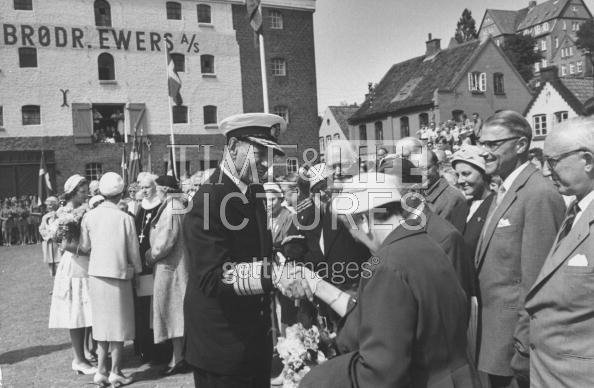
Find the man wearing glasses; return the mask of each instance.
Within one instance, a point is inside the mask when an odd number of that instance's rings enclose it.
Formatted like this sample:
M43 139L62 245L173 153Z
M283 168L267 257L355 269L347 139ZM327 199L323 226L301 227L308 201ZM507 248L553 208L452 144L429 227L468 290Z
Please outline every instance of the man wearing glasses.
M542 387L564 386L573 387L594 387L594 372L592 361L594 357L594 305L591 300L594 290L594 116L569 120L554 128L545 141L544 149L552 180L562 195L575 195L576 199L569 207L559 233L536 281L526 296L526 309L531 316L530 325L530 373L532 385Z
M564 202L550 180L546 179L528 160L532 131L530 125L519 113L512 111L502 111L485 120L479 142L483 148L487 175L499 175L503 182L491 207L477 247L475 262L479 284L480 321L478 335L478 369L486 374L491 387L527 387L529 383L529 358L530 347L528 335L529 317L524 308L525 296L535 280L551 247L563 218L565 207Z

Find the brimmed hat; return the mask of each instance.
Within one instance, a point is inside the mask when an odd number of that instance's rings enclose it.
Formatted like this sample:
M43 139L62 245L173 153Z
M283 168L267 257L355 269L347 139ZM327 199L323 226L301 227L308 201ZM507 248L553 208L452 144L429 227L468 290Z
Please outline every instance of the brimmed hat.
M354 182L343 189L343 192L336 195L332 202L332 210L337 214L357 214L369 211L370 209L394 202L400 202L402 198L401 193L398 188L400 183L399 179L395 175L373 172L358 175L353 178Z
M168 187L170 190L170 192L176 192L180 190L179 187L177 180L172 176L168 175L160 175L155 181L156 185L161 186Z
M70 176L66 181L64 185L64 193L67 194L71 194L77 187L81 182L86 181L86 178L81 175L77 174Z
M105 197L112 197L118 195L122 193L124 189L124 181L122 177L118 174L114 172L106 172L101 178L99 182L99 190L101 194Z
M240 114L228 117L221 121L218 128L227 139L233 137L272 149L280 155L284 155L284 152L278 144L278 136L286 130L287 126L285 119L277 115L266 113L248 113L244 114Z
M462 146L459 150L454 153L451 160L451 164L454 169L457 162L464 162L469 164L479 169L484 173L486 169L486 164L485 159L481 155L485 152L482 148L478 146L470 145L467 144Z

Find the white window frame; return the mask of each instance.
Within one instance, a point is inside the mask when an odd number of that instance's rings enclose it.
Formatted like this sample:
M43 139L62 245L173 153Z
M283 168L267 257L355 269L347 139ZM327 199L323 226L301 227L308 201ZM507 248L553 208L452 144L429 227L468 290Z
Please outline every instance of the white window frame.
M562 65L561 68L561 75L563 76L567 75L567 67L566 65Z
M271 61L271 71L273 76L286 76L286 60L283 58L273 58Z
M325 151L325 139L322 135L320 138L319 136L319 143L320 153L324 153Z
M547 49L546 39L542 39L544 40L541 40L541 44L540 45L541 51L546 51Z
M557 121L557 123L560 123L564 121L568 120L568 111L557 111L559 112L555 112L555 117Z
M570 63L569 66L569 74L575 74L575 67L574 63Z
M291 157L286 159L286 174L295 173L298 171L298 162L297 158Z
M569 46L569 56L573 56L574 52L572 45L570 48Z
M85 176L90 180L99 180L102 174L103 174L102 163L98 162L91 162L86 164L85 165Z
M549 26L548 22L545 22L543 25L543 30L546 31L544 32L549 31Z
M540 34L541 30L541 26L540 25L536 25L538 26L535 26L535 34Z
M543 136L547 134L547 118L546 114L539 114L537 115L533 115L533 125L534 131L536 136Z
M546 59L542 59L541 68L544 68L548 66L548 61Z
M484 72L468 72L468 81L469 91L474 92L486 92L487 88L487 74Z
M567 22L565 20L563 21L562 30L566 31L564 30L567 30Z
M270 29L280 30L284 29L284 22L283 17L281 12L277 10L271 10L269 13L269 23Z
M576 70L579 74L580 73L583 71L583 63L582 61L578 61L576 64Z
M290 120L289 113L289 109L287 106L279 105L278 105L273 108L273 113L277 115L282 117L286 122L287 123L289 123L289 118Z
M559 48L559 41L558 37L556 37L554 38L555 44L555 48Z
M541 63L540 62L536 62L534 65L535 72L540 72L540 67Z

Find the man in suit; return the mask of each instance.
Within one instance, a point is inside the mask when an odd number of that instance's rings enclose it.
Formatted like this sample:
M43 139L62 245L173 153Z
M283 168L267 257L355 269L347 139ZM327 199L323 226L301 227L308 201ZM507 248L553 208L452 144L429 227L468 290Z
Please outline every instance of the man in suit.
M351 234L367 246L374 255L365 267L356 297L350 297L325 281L308 276L313 282L310 287L318 298L327 303L344 319L344 324L336 341L341 354L312 369L300 384L303 388L347 387L474 387L472 368L466 357L466 321L468 312L465 294L456 279L456 275L448 259L441 248L431 240L423 228L409 228L404 223L405 218L401 202L400 183L393 174L369 173L357 177L368 186L367 190L356 189L347 195L338 195L333 202L337 214L344 214L352 223L345 222Z
M527 386L529 363L528 331L529 317L523 307L525 296L537 277L563 218L565 206L562 199L553 186L528 160L532 132L529 124L519 113L512 111L502 111L484 121L480 143L484 149L485 171L488 175L499 175L503 181L489 211L483 232L479 240L475 257L479 286L479 301L480 305L478 370L487 373L491 387Z
M525 308L530 315L530 372L531 384L535 387L594 387L594 304L592 298L594 291L594 115L587 118L575 118L555 127L553 132L548 134L544 147L547 163L554 183L562 195L576 195L576 200L570 205L558 235L536 281L527 295Z
M424 190L424 196L431 210L448 221L458 229L462 234L466 221L466 217L468 213L468 206L462 193L457 189L451 186L444 177L440 176L439 171L439 161L437 156L433 151L429 150L420 158L427 175L427 189Z
M252 113L232 116L222 121L218 127L228 139L222 164L193 197L193 207L184 219L184 235L189 253L189 277L184 304L186 360L194 369L195 386L218 388L257 388L269 386L272 347L269 292L276 286L288 296L302 297L310 292L305 281L290 273L286 265L271 264L272 242L270 231L266 227L265 192L259 183L267 171L267 152L269 148L278 153L283 153L277 142L278 135L287 127L285 121L279 116L261 113Z

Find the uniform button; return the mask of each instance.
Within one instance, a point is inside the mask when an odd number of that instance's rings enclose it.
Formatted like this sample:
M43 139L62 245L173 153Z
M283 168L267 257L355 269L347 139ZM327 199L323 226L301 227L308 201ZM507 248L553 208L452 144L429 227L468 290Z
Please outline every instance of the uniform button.
M534 344L530 344L529 346L531 350L535 350L535 345Z

